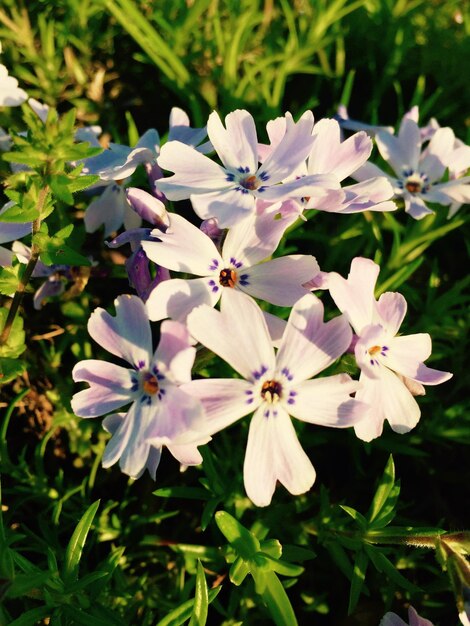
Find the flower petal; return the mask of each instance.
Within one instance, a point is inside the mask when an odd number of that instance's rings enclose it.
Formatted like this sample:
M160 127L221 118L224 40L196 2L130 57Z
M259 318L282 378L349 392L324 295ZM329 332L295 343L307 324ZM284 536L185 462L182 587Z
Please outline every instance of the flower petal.
M221 290L216 286L210 286L210 278L198 278L189 280L179 279L170 279L158 284L151 292L146 302L146 305L149 317L152 321L157 321L168 317L181 322L185 322L187 316L192 312L194 308L204 304L213 307L219 299Z
M109 352L140 368L148 367L152 351L152 338L149 320L143 302L136 296L122 295L115 299L116 316L114 317L101 308L97 308L90 317L88 324L88 332L95 341Z
M210 238L198 228L181 216L172 213L170 217L170 224L165 233L156 230L151 233L161 241L142 241L142 246L149 258L157 264L172 270L203 276L213 273L212 266L216 266L223 262L216 247Z
M431 183L441 179L447 167L454 149L455 141L455 135L451 128L440 128L435 132L422 156L419 166L421 172L426 173Z
M87 233L93 233L102 225L104 225L104 233L105 237L109 236L123 225L125 209L130 205L123 191L117 183L112 183L106 187L101 195L92 201L86 210L84 218L85 226Z
M248 497L258 506L266 506L270 504L277 480L283 484L290 493L297 495L304 493L309 490L315 481L316 473L309 459L299 443L292 421L286 412L279 406L276 417L271 413L269 417L264 417L265 408L263 404L256 412L250 424L244 467L244 479L245 487Z
M379 321L387 333L392 337L396 335L407 312L407 302L402 294L394 292L387 292L382 294L377 302L376 308L379 316Z
M216 217L220 228L229 228L236 224L251 214L254 210L256 200L253 194L247 192L240 187L234 187L232 182L231 186L217 191L201 194L192 194L190 197L194 210L199 217L204 220Z
M235 110L227 115L225 119L226 129L223 125L218 113L214 111L210 114L207 125L207 132L211 142L225 167L230 170L235 171L241 167L248 168L249 173L254 174L258 167L257 150L258 145L255 125L253 117L245 110Z
M352 334L346 318L342 315L326 323L323 322L324 309L321 301L312 294L307 294L292 308L277 356L277 371L288 370L292 384L305 380L321 371L330 365L347 350L351 342Z
M247 284L238 288L252 296L279 306L292 306L309 291L303 285L314 278L320 270L317 261L313 256L305 255L290 255L283 257L279 257L243 270L247 277Z
M419 220L423 218L427 215L435 213L427 206L422 198L418 196L412 196L408 194L404 196L405 206L405 211L411 215L415 219Z
M71 403L74 413L82 417L95 417L116 409L131 402L136 395L132 390L133 382L131 378L131 371L117 365L97 360L85 360L76 364L72 372L74 382L88 382L91 388L80 391L73 396Z
M255 397L253 393L253 385L249 381L238 379L203 379L192 381L181 386L182 390L200 400L206 413L206 425L204 430L207 434L212 435L229 426L239 419L252 412L258 407L261 401L261 396Z
M363 418L368 410L368 406L350 397L351 393L357 391L360 383L352 380L348 374L339 374L334 376L305 381L293 387L291 393L294 391L295 395L290 395L289 404L286 408L291 415L303 421L324 426L344 428L353 425Z
M160 340L156 351L154 355L154 361L164 364L166 368L172 372L174 378L180 382L187 382L191 380L191 369L194 362L195 354L195 350L192 346L192 341L186 326L178 321L167 320L161 323L160 332Z
M261 311L254 301L243 294L226 288L220 313L211 309L205 305L200 307L188 316L188 327L191 334L200 342L218 355L227 362L246 379L251 380L257 379L258 372L273 371L275 361L274 352L266 323Z

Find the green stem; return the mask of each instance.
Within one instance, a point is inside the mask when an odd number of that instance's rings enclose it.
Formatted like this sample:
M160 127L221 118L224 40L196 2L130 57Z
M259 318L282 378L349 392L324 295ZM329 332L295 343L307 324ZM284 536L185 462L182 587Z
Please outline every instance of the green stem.
M33 237L33 241L31 249L31 255L25 270L22 275L10 307L5 324L0 336L0 346L6 344L8 340L15 318L23 299L25 291L34 270L39 259L40 251L39 247L34 242L34 235L38 232L42 218L38 217L33 223L32 229ZM40 216L43 210L49 189L47 186L40 191L38 199L37 208Z

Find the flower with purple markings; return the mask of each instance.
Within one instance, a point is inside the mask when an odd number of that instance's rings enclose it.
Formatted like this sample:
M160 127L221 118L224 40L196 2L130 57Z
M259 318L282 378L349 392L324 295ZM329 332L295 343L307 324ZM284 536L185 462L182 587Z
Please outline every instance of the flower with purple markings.
M257 506L268 506L275 489L276 481L280 482L294 495L306 492L315 481L315 470L300 444L290 417L295 417L305 422L334 427L348 427L362 417L365 406L349 396L359 385L346 374L308 380L330 365L345 352L351 340L352 333L345 317L340 316L324 324L322 302L311 294L307 294L294 306L286 326L278 352L274 351L264 317L256 303L232 292L230 298L233 302L219 312L203 304L188 317L188 330L199 341L231 365L244 379L214 379L194 380L182 388L202 401L207 415L208 433L212 434L230 425L244 416L254 412L250 425L244 468L244 481L248 496Z
M445 127L436 129L427 145L422 151L423 137L420 129L411 112L403 117L397 136L385 131L376 132L376 141L380 154L395 172L395 176L388 175L372 163L367 163L359 168L352 176L359 182L375 176L386 176L394 187L395 197L403 199L406 212L416 219L420 219L434 212L425 204L429 202L443 205L470 202L470 177L466 176L441 182L447 169L451 171L455 168L454 161L460 158L455 149L455 136L451 128Z
M127 414L111 414L104 420L104 426L112 435L103 455L103 467L109 467L118 461L123 472L134 478L139 477L147 467L154 478L163 445L167 446L172 454L185 465L198 464L202 459L196 447L211 439L200 430L204 419L204 411L199 400L181 390L179 385L191 381L191 369L195 356L195 348L191 345L187 329L179 322L167 321L161 325L160 342L153 355L150 324L142 302L137 296L123 295L115 299L116 317L112 316L101 308L95 310L88 323L88 331L92 338L106 350L130 364L129 368L98 360L83 360L75 366L72 373L75 382L87 382L91 387L75 394L71 402L73 411L79 416L87 418L100 416L130 404Z
M260 263L274 252L285 230L297 216L284 219L276 219L277 211L273 210L251 216L229 230L220 253L210 237L179 215L171 214L169 229L164 233L153 232L160 241L156 242L142 241L142 246L148 257L160 266L176 271L194 274L201 277L189 280L176 278L162 282L151 293L147 301L150 320L158 320L168 317L183 321L196 306L204 303L213 306L230 291L240 291L252 297L259 298L279 306L291 306L309 291L301 285L312 279L320 270L314 256L304 255L291 255Z
M311 112L306 112L296 124L290 114L286 114L286 131L282 139L263 164L259 166L257 134L253 118L246 110L236 110L225 117L226 128L216 111L209 116L207 127L208 136L222 162L222 166L180 142L169 141L162 148L157 162L162 169L174 172L173 176L157 181L157 187L171 200L191 199L194 210L201 219L217 218L220 227L225 228L233 226L254 212L257 198L273 202L291 197L322 196L325 192L325 187L337 186L335 179L327 175L312 176L282 184L299 166L306 158L312 146L311 132L313 125L313 116Z
M356 436L368 442L382 433L384 419L388 420L394 432L403 433L410 431L420 419L420 408L412 396L426 394L423 385L437 385L451 378L452 374L430 368L422 363L431 355L431 339L428 333L422 333L404 336L396 336L406 313L407 305L405 298L400 293L384 292L377 302L373 294L380 267L371 260L358 257L351 262L351 269L347 279L331 271L328 276L328 289L337 306L348 318L357 336L354 350L357 363L361 370L360 382L361 386L355 397L371 406L370 414L355 426Z

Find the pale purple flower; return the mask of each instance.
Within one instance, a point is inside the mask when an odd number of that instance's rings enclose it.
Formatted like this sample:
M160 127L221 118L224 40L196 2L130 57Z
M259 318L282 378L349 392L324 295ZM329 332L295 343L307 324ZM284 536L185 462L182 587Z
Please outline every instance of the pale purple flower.
M200 401L181 390L179 385L191 381L191 369L195 356L195 349L191 344L187 329L179 322L167 321L161 325L159 345L153 355L151 329L144 305L137 296L123 295L115 299L116 317L99 308L94 311L88 323L88 331L92 338L106 350L130 364L130 369L106 361L83 360L74 367L72 375L75 382L88 382L90 387L73 395L71 404L75 414L85 418L100 416L130 404L127 414L112 414L105 419L104 426L112 435L103 455L103 467L109 467L118 461L123 472L134 478L139 477L147 467L154 478L163 445L167 445L178 460L184 459L184 464L197 464L201 460L196 446L208 442L209 438L199 430L205 415Z
M383 131L393 133L394 131L393 126L384 126L367 124L350 118L346 106L340 105L337 110L336 118L342 128L356 132L359 131L365 131L369 136L374 137L379 132Z
M180 142L170 141L162 147L158 162L162 169L174 172L173 176L157 181L157 187L171 200L191 199L194 210L201 219L217 218L220 227L225 228L234 225L253 212L258 198L273 202L291 197L316 196L323 195L325 186L335 186L335 180L328 176L315 176L280 184L296 170L309 153L312 144L311 131L313 124L313 115L307 111L296 124L290 114L286 114L286 131L283 138L263 164L259 165L257 132L253 118L246 110L236 110L225 117L226 128L215 110L209 117L207 128L208 135L221 161L222 166Z
M451 170L455 168L455 160L460 158L455 152L455 136L451 128L438 128L423 151L423 140L419 126L411 115L403 117L397 136L380 130L375 137L380 154L395 172L395 176L388 175L371 162L360 167L352 176L359 182L374 176L387 176L394 188L395 197L403 199L406 212L416 219L420 219L433 212L425 202L449 205L455 202L462 203L470 201L470 176L441 182L447 168Z
M28 97L27 93L22 89L18 87L18 80L12 76L10 76L7 69L4 65L0 64L0 106L6 106L11 107L20 105L26 101Z
M313 255L290 255L260 263L274 252L286 228L294 220L290 219L276 219L276 211L266 211L259 215L252 215L228 231L220 254L211 238L178 214L170 214L170 226L165 233L153 233L161 240L157 242L142 241L142 246L151 260L168 269L193 274L201 278L189 279L176 278L160 283L150 295L147 304L150 319L157 320L169 317L182 320L197 306L204 303L213 306L230 291L240 291L252 297L259 298L280 306L291 306L308 291L302 285L314 277L320 269Z
M114 181L110 181L105 187L103 192L92 201L86 210L84 218L86 232L91 233L95 232L102 226L104 226L104 236L106 237L117 231L123 224L127 230L139 228L142 223L142 219L135 211L128 200L123 186Z
M391 211L396 209L395 203L389 200L393 195L393 189L389 181L383 176L372 178L358 184L348 185L339 189L339 184L366 162L372 150L372 142L365 132L359 132L342 142L340 125L333 119L322 119L313 126L312 135L313 144L306 163L302 163L294 173L294 178L301 179L305 176L322 175L333 175L337 182L336 188L332 189L321 197L305 197L298 200L298 212L311 208L337 213L353 213L367 210L382 211ZM259 150L264 161L281 141L286 131L286 118L278 118L268 123L268 131L270 146L260 145Z
M381 435L385 418L395 432L402 433L410 431L420 419L420 408L412 396L426 394L423 385L437 385L451 378L452 374L430 368L422 363L431 355L431 339L428 333L396 336L407 310L407 302L401 294L389 292L382 294L377 302L374 297L374 290L380 267L370 260L358 256L352 262L347 280L332 271L328 275L328 286L330 293L337 306L348 318L358 338L354 349L357 363L361 370L360 382L361 386L355 397L372 407L370 414L355 426L356 435L365 441L369 441Z
M188 330L199 341L231 365L243 378L195 380L184 386L185 390L201 400L206 411L208 434L214 434L244 416L254 412L250 425L244 468L244 482L248 496L257 506L267 506L270 502L278 480L293 494L297 495L309 490L315 480L315 470L300 444L290 416L309 423L335 427L348 427L359 419L365 407L348 395L357 390L358 384L345 374L309 380L334 362L347 348L351 340L351 331L344 315L323 323L323 305L314 295L308 294L296 303L288 320L278 352L275 354L264 316L254 301L245 298L235 292L231 292L228 303L223 304L221 313L203 304L188 317Z
M415 609L413 607L409 607L408 614L408 623L407 623L394 613L389 612L384 616L380 622L379 626L433 626L433 624L428 620L419 616Z

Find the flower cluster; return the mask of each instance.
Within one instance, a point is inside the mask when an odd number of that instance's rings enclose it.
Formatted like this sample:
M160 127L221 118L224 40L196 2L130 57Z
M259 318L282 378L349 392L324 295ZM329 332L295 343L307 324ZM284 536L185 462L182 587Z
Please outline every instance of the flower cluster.
M93 313L87 326L91 337L107 351L128 363L127 367L97 360L80 361L73 370L73 380L90 385L73 396L73 412L85 418L106 415L102 426L111 434L102 462L106 468L117 462L125 473L136 479L146 468L154 478L163 445L184 465L199 464L202 459L197 447L239 419L251 415L243 476L248 497L259 506L269 505L278 480L293 494L305 493L315 481L315 470L300 442L292 418L308 424L339 428L354 427L356 435L367 442L381 434L385 419L398 434L414 428L421 414L413 396L424 394L424 385L442 383L452 375L423 365L432 352L429 334L396 336L406 312L406 301L399 293L384 293L377 301L373 295L380 267L368 259L354 258L348 278L321 271L315 256L305 254L276 255L285 231L310 208L337 213L395 210L396 184L376 170L363 177L373 142L363 129L343 141L339 122L328 118L315 123L309 111L296 123L289 113L267 125L270 144L259 144L253 117L246 111L233 111L223 123L216 111L209 116L207 129L192 129L182 111L173 109L168 140L162 147L156 130L147 131L135 148L111 144L101 155L87 160L83 171L98 174L106 187L103 195L91 203L84 220L89 232L103 226L106 237L125 224L126 230L107 244L112 247L131 243L132 253L127 265L131 284L139 294L117 297L115 317L100 308ZM224 378L191 377L197 342L229 364L238 377ZM327 289L342 314L325 321L322 301L310 291ZM141 165L148 174L148 191L119 184ZM347 352L354 352L360 376L358 381L342 371L340 358ZM196 214L191 220L169 209L171 202L189 199ZM378 145L404 142L410 131L401 131L398 141L384 129L377 131ZM261 308L259 301L291 309L288 321ZM150 321L160 321L158 347L153 353ZM433 140L423 162L436 164L439 159ZM362 179L358 184L343 184L351 176ZM207 155L214 150L218 160ZM407 129L413 120L402 122ZM201 217L199 229L193 222Z

